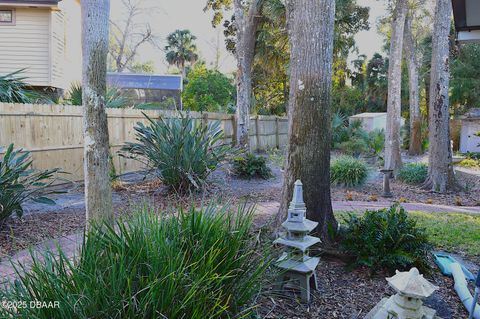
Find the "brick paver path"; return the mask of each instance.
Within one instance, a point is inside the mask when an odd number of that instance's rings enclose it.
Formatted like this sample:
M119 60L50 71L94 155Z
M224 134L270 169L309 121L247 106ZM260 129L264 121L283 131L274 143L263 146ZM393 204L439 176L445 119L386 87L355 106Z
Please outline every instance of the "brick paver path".
M72 235L50 240L33 248L33 253L41 256L46 249L56 251L57 247L61 247L66 256L73 257L77 254L83 240L83 233L80 233ZM459 207L440 205L432 205L420 203L404 203L401 205L410 211L421 211L442 213L443 212L450 212L476 214L480 214L480 207ZM15 275L15 271L12 262L15 264L22 264L27 267L31 262L30 250L22 250L10 258L1 260L0 265L0 282L13 279ZM363 211L367 209L377 209L389 207L393 202L373 202L351 201L342 201L340 202L333 202L333 209L336 211ZM257 204L256 219L261 223L268 221L273 216L277 213L280 203L272 201L273 202L262 202Z

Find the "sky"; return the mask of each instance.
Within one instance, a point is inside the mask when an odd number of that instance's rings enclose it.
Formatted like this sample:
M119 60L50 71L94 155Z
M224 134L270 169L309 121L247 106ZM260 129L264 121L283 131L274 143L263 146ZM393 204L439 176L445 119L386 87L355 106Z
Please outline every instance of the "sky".
M205 60L209 66L213 67L218 47L220 52L219 67L221 71L226 73L233 72L236 68L235 58L225 49L222 25L214 29L211 24L212 13L203 11L205 0L141 0L142 5L145 10L142 14L142 23L148 23L157 37L158 47L153 47L149 43L140 48L137 60L141 62L154 61L156 73L164 73L168 71L168 65L165 60L165 53L159 49L164 49L166 36L177 29L189 29L197 38L197 45L201 58ZM358 0L359 5L370 7L370 30L358 33L355 38L360 54L364 54L370 57L376 52L381 52L382 46L382 38L377 32L376 23L379 17L385 14L385 1L373 0ZM119 0L111 0L111 20L122 20L122 6ZM350 56L350 60L356 58L357 54Z

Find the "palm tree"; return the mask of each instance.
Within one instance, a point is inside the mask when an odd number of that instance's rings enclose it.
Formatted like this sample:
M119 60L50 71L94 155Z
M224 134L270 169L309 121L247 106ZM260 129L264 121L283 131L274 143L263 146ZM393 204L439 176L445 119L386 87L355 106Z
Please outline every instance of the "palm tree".
M174 65L180 69L182 73L183 78L185 78L185 69L186 63L194 64L198 59L197 48L195 43L196 37L188 30L176 30L168 35L167 40L168 45L165 48L166 52L166 60L170 65Z

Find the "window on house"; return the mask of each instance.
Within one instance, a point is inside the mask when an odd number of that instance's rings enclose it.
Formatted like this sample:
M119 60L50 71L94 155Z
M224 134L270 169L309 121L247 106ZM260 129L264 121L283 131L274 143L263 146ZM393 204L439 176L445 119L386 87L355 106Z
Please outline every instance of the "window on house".
M13 24L14 22L15 17L14 16L14 10L12 9L0 9L0 24Z

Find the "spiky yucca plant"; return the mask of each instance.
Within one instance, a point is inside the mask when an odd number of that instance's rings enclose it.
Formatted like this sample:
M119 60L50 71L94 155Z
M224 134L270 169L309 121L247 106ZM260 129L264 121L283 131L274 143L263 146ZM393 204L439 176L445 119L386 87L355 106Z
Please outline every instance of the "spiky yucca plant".
M31 89L29 85L24 81L28 78L21 76L21 73L25 71L23 69L4 75L0 75L0 102L11 103L34 103L39 102L46 103L51 102L47 97Z
M44 195L54 192L45 189L55 181L55 176L59 169L52 169L41 171L35 170L31 168L32 160L29 152L24 151L20 149L15 150L13 143L4 149L0 146L0 225L9 217L15 213L20 217L23 213L22 203L28 199L31 199L40 203L47 204L54 204L56 203ZM5 154L1 155L2 151Z
M205 185L207 178L229 154L231 147L223 142L224 134L219 121L205 125L183 114L180 118L162 119L154 120L144 114L148 121L148 126L138 122L135 127L137 143L125 143L120 155L141 161L148 168L157 175L162 182L176 191L182 192L200 188Z

